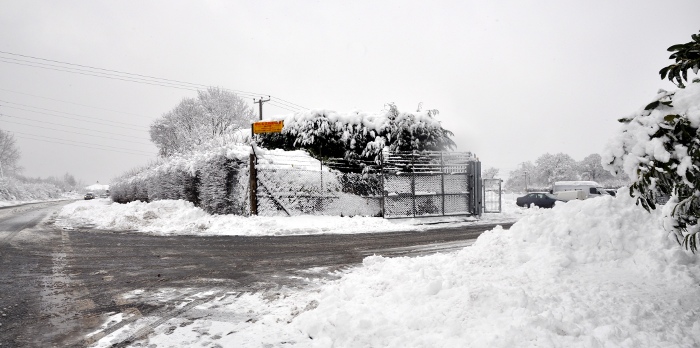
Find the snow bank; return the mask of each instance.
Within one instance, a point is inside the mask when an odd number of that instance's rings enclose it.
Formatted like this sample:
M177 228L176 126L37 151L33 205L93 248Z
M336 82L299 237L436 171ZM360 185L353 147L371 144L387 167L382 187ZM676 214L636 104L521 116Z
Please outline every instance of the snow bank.
M419 230L418 226L406 226L400 227L383 218L361 217L317 216L270 217L256 216L247 217L235 215L212 215L186 201L180 200L164 200L147 203L136 201L125 204L119 204L103 199L90 201L80 201L64 206L58 216L57 225L66 228L74 228L85 226L108 230L131 230L160 235L176 235L181 234L263 236L335 233L339 234L394 231L401 230Z
M317 307L298 316L291 325L313 339L307 342L308 346L377 347L552 347L687 347L700 345L700 271L698 257L682 250L660 226L660 212L649 213L634 204L625 191L617 197L604 197L560 205L551 210L540 210L524 217L509 230L495 229L480 236L475 244L454 255L437 255L415 258L398 258L368 257L361 268L328 285L319 295Z

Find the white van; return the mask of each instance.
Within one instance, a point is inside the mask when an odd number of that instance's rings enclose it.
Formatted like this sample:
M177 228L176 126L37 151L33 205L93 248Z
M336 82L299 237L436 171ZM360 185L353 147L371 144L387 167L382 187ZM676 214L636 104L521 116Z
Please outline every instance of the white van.
M552 190L553 195L561 196L561 200L582 199L609 195L603 188L601 185L593 181L559 181L554 183ZM570 191L575 191L576 193L571 192ZM569 192L571 193L563 193L565 192Z

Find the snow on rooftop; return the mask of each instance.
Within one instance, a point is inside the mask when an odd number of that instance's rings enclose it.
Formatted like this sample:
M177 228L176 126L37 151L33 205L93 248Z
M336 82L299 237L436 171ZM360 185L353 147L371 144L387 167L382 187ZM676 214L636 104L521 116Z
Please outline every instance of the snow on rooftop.
M95 183L97 184L90 185L84 188L87 190L90 191L101 191L108 190L110 186L107 184L103 184Z

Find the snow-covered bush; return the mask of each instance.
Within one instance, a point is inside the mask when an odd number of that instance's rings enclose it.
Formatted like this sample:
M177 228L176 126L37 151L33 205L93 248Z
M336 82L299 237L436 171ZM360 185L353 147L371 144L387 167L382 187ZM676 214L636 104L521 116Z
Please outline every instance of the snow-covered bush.
M700 83L692 83L687 87L673 92L661 91L652 102L629 117L620 120L623 124L620 135L610 143L603 159L613 171L624 171L634 182L631 187L630 194L636 197L638 203L648 210L656 209L656 204L658 197L664 195L673 196L669 202L671 209L666 209L668 216L666 227L675 232L678 241L691 250L697 250L700 210Z
M391 151L421 151L426 150L437 151L453 148L455 144L450 137L454 134L443 128L435 118L438 110L432 110L413 112L399 112L395 105L391 104L389 109L378 113L369 113L357 111L343 113L327 110L311 110L274 118L285 122L282 133L256 135L258 143L263 147L289 150L304 149L317 158L335 157L350 160L375 160L386 146Z
M175 200L183 200L191 202L212 214L227 214L231 213L244 214L247 210L245 193L248 175L246 162L251 148L246 145L238 144L210 148L172 156L144 167L132 170L113 180L111 187L111 196L114 201L120 203L126 203L134 201L141 201L146 202L166 199Z
M19 178L11 177L5 177L0 180L0 200L7 201L21 200L22 201L50 199L55 198L59 198L63 195L63 190L54 184L46 182L27 182Z

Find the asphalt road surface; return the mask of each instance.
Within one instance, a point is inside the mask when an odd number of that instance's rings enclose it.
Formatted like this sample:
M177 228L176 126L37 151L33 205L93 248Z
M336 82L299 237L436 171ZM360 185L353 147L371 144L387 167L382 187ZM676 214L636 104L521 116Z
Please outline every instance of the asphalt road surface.
M110 327L103 326L108 313L138 313L139 317L151 314L169 318L181 315L191 307L178 307L176 301L163 301L156 304L130 300L122 295L136 290L153 291L164 288L173 289L234 289L238 291L270 291L282 286L303 288L309 276L306 270L319 267L329 270L340 270L358 265L367 255L408 256L455 250L471 244L476 237L494 226L488 225L432 230L428 232L400 232L369 234L260 237L219 236L215 237L180 236L163 237L135 233L92 230L64 230L54 226L56 213L65 202L53 202L27 205L0 209L0 347L84 347L127 324L122 322ZM116 346L126 346L147 335L156 327L156 323L140 330Z

